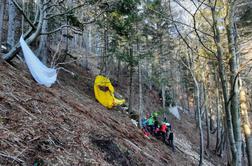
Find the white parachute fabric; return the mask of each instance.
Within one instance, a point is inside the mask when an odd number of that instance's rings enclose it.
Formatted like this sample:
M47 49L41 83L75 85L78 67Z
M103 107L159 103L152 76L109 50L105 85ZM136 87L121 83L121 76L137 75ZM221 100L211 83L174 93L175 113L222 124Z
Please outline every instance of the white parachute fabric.
M176 118L180 120L180 115L178 109L178 108L176 105L175 107L171 107L169 108L169 112L173 114Z
M33 77L40 85L44 85L47 87L49 87L56 81L57 77L57 73L56 69L46 67L36 56L28 46L26 42L24 40L22 36L21 35L20 41L21 47L24 55L25 61Z

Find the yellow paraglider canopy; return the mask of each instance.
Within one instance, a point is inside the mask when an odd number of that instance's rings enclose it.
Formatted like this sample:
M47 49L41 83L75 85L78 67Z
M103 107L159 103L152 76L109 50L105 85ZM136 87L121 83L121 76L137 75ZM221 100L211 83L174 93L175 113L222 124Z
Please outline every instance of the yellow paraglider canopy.
M101 75L97 75L95 80L94 87L95 98L104 106L108 108L112 108L114 106L121 105L125 103L125 100L123 99L118 99L114 97L114 88L111 83L109 79L106 77Z

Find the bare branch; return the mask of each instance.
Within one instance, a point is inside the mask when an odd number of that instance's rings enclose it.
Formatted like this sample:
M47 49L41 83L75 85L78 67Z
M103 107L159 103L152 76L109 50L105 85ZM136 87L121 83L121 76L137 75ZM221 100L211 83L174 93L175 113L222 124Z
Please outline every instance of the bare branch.
M40 33L40 35L49 35L57 32L60 31L64 28L70 28L76 30L74 31L79 31L77 29L70 25L63 25L58 28L54 30L47 32Z
M201 10L199 10L199 11L201 15L204 19L209 25L210 26L212 26L211 22L209 21ZM197 6L194 0L191 0L191 1L194 5L196 8ZM206 3L203 3L206 1L204 0L200 3L206 5ZM199 2L200 2L200 1L199 0Z
M193 17L193 14L186 8L178 1L176 0L173 1L175 2L182 8L189 14Z
M80 8L86 4L82 4L80 5L79 5L62 13L55 14L47 17L44 17L45 20L47 20L57 17L62 16L68 14L72 11L78 8ZM50 15L49 13L48 15Z
M70 27L74 32L78 34L82 34L81 30L79 29L77 29L70 25L62 25L62 26L56 29L49 32L41 33L39 34L43 35L47 35L58 32L59 31L66 27ZM101 12L97 15L93 19L86 22L82 22L82 24L90 24L96 21L97 18L101 16L101 15L107 11L107 9L105 9L105 10Z
M196 23L196 15L202 5L205 0L201 2L201 3L197 8L194 14L193 13L193 17L194 29L196 34L199 40L199 41L204 48L211 53L215 55L215 52L208 48L204 43L203 41L202 43L202 40L197 30Z
M66 12L56 14L48 17L43 18L47 20L54 18L55 17L62 16L66 14L68 14L75 10L84 6L88 4L87 3L83 3L81 4L76 6L72 8L65 11ZM95 5L96 5L99 3L97 2Z

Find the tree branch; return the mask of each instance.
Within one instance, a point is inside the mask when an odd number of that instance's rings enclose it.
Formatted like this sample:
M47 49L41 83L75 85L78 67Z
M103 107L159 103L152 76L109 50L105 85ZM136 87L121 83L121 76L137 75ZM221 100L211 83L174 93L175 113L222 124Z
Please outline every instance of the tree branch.
M33 29L34 30L36 30L36 27L35 26L27 16L24 12L23 10L15 0L12 0L12 1L18 10L21 12L25 19Z
M149 8L148 9L158 14L165 20L171 21L177 23L181 25L183 25L192 29L193 29L195 28L185 23L172 19L168 18L164 16L163 15L163 14L153 9ZM206 35L207 36L214 38L214 36L205 32L198 29L196 30L200 32L201 32L201 33ZM172 11L171 9L170 11Z
M49 35L57 32L62 30L64 28L68 28L68 27L72 29L74 29L74 27L70 25L63 25L58 28L54 30L47 32L40 33L40 35ZM75 29L75 31L79 31L77 30Z
M201 38L198 32L196 25L196 15L202 5L205 0L201 2L201 3L197 8L195 12L192 16L193 16L193 20L194 28L196 34L199 40L199 41L204 48L211 53L215 55L216 53L210 49L203 43Z
M212 25L209 20L208 20L204 14L204 12L203 14L201 10L199 10L199 11L201 15L204 19L209 25L209 26L213 26ZM196 8L197 8L197 6L194 0L191 0L192 4L193 3ZM204 0L200 3L206 5L206 3L203 3L206 1ZM199 2L200 2L200 1L199 0ZM209 6L208 5L208 7L209 7Z

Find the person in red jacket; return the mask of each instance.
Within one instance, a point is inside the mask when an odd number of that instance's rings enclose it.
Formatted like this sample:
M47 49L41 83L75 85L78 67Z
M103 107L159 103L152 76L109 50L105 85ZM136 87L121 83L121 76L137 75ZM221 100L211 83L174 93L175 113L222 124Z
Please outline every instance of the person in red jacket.
M160 127L159 132L162 137L163 141L165 142L166 141L167 127L166 123L162 123L162 125Z

